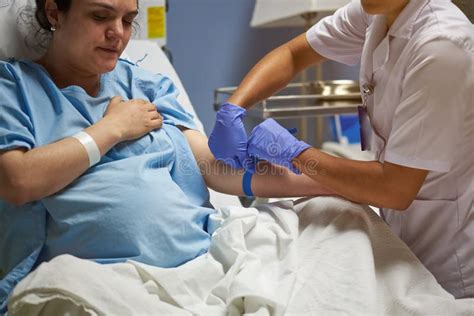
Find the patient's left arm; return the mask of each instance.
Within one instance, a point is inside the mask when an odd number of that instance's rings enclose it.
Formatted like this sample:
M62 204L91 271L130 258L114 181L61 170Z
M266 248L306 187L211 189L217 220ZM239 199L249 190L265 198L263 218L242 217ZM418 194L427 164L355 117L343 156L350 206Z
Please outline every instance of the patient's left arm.
M297 175L285 168L263 162L258 164L257 171L252 178L251 187L254 194L260 197L284 197L307 196L334 195L334 193L309 177L305 175ZM242 178L245 171L233 169L223 163L215 159L208 146L207 138L201 133L195 130L187 129L182 129L185 136L190 146L206 183L209 188L219 192L235 195L244 195L242 188Z

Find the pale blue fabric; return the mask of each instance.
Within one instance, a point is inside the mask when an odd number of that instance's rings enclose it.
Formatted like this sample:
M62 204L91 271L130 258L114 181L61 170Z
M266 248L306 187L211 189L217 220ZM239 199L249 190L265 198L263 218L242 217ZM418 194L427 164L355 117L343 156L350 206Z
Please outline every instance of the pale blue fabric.
M112 96L119 95L126 99L139 98L149 100L155 104L164 119L163 128L134 141L120 143L113 148L93 167L63 190L54 195L20 207L15 207L0 199L0 302L4 301L16 283L37 265L58 255L66 253L104 263L118 262L130 259L162 267L177 266L206 252L211 241L206 227L209 215L214 212L210 205L208 191L184 136L176 126L180 125L191 129L195 128L192 118L176 101L177 92L171 81L166 77L149 73L125 61L120 60L115 70L101 77L101 89L97 97L89 97L81 87L73 86L58 90L43 67L29 61L0 62L0 150L24 147L29 149L42 146L73 135L100 120Z

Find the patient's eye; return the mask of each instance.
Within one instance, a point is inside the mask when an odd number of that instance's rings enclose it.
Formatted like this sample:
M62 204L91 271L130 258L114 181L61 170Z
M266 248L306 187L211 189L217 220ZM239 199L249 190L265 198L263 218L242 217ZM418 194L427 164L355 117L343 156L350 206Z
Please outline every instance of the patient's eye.
M123 23L127 25L132 25L134 21L134 19L125 19L124 18Z
M137 15L137 13L131 13L133 14L128 14L124 16L123 20L124 24L129 25L131 26L134 22L135 19Z
M106 19L110 16L108 14L101 12L96 12L92 14L93 19L97 21L103 21L108 20Z
M98 15L94 15L94 19L97 21L102 21L106 20L107 17Z

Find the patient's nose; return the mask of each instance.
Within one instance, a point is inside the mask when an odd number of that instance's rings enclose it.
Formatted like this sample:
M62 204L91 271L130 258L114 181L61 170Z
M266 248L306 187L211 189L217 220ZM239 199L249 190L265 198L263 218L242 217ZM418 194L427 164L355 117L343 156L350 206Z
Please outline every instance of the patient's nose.
M119 38L123 37L124 31L123 25L121 19L116 19L111 23L106 32L106 37L110 39Z

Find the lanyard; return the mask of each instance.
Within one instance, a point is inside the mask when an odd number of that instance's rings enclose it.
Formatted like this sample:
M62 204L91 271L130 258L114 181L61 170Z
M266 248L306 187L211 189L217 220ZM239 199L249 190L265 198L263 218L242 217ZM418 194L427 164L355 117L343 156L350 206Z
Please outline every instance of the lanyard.
M358 112L360 128L361 150L363 151L370 150L371 136L372 131L383 141L383 145L379 152L379 156L382 153L386 145L386 140L377 130L375 126L372 122L372 118L368 110L368 98L374 94L375 85L369 83L365 83L362 87L362 105L358 107Z
M367 101L369 97L369 96L373 95L374 90L374 86L371 84L365 83L362 87L362 92L363 96L362 100L363 102L362 106L366 109L367 109Z

